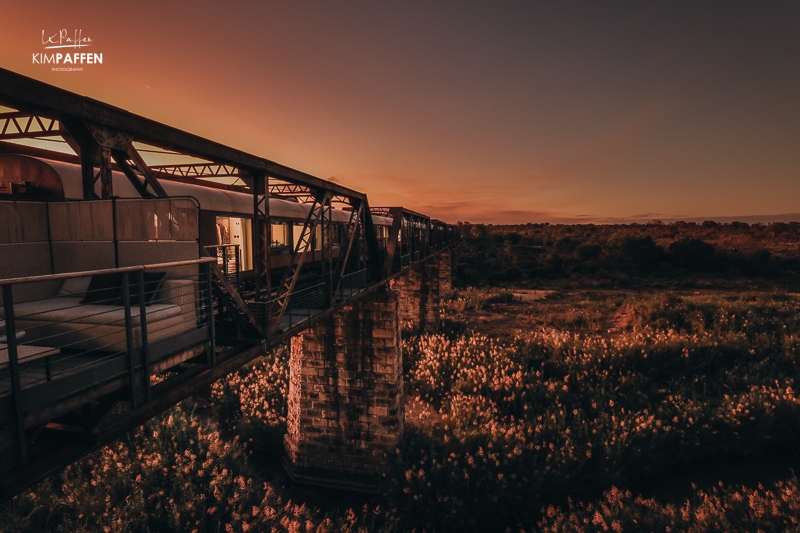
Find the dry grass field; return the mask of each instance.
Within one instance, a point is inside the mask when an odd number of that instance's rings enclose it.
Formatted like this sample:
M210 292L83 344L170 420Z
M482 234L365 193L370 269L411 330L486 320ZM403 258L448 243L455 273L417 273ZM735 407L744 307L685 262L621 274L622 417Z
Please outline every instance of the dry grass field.
M442 331L433 335L405 332L406 434L379 495L362 499L292 487L280 470L281 441L286 423L287 352L281 349L216 383L205 394L183 404L9 502L0 509L0 529L11 531L367 531L388 532L411 531L788 531L800 528L800 482L794 473L800 459L800 296L795 288L794 256L788 253L761 274L693 272L662 257L661 269L624 277L587 274L583 285L571 265L574 253L561 261L563 275L493 283L484 277L478 289L465 282L463 256L459 263L459 286L442 301ZM595 257L612 261L611 243ZM505 250L509 240L491 240ZM476 252L466 243L465 258Z

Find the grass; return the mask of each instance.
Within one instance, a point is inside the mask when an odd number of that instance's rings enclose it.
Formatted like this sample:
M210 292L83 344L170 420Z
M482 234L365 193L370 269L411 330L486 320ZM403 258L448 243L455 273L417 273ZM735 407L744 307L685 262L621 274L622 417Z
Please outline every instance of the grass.
M641 488L719 458L757 458L781 454L790 458L800 444L800 297L776 291L763 293L586 291L552 294L543 300L525 301L509 290L468 290L454 292L442 305L446 332L434 335L411 335L404 340L407 395L406 437L387 475L384 492L365 506L334 508L300 504L275 466L286 424L287 354L283 349L216 383L205 396L210 408L201 413L184 404L2 506L0 522L6 530L25 531L436 531L782 531L796 527L800 512L798 482L786 466L777 479L764 479L752 486L686 486L678 503L643 494Z

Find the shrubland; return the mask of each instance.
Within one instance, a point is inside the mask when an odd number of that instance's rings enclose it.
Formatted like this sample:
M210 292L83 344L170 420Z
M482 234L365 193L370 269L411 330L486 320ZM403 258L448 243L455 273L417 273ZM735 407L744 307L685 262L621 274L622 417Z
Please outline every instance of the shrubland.
M681 222L668 224L656 221L646 224L608 225L564 225L534 224L503 226L461 224L461 230L464 241L460 250L456 279L462 285L489 285L540 286L544 283L562 287L584 288L589 286L605 288L651 287L717 287L727 282L787 280L796 280L800 263L800 223L749 224L738 222L724 224L708 221L700 224Z
M406 436L390 463L380 495L336 504L293 488L280 470L281 441L286 428L287 350L282 348L217 382L201 396L184 403L3 505L0 522L8 531L545 531L786 531L800 528L800 482L792 473L800 443L800 297L793 288L798 237L780 253L774 246L768 260L775 268L753 273L724 271L717 286L714 272L680 264L675 253L693 238L712 245L717 259L729 253L722 244L729 228L697 225L693 232L670 235L671 228L653 224L650 244L642 245L664 268L644 273L634 260L613 282L625 290L609 289L600 275L588 276L582 289L576 267L579 255L605 262L625 247L626 236L610 239L622 229L592 229L600 250L575 251L594 242L583 240L561 259L562 278L530 275L518 282L481 277L472 288L463 269L477 244L467 242L458 269L460 287L443 299L441 332L404 335L403 348L406 391ZM526 243L520 228L486 228L498 256L490 261L512 264L516 248ZM531 257L559 253L555 243L568 235L559 227ZM747 227L747 232L767 232L769 227ZM590 229L573 228L573 237Z

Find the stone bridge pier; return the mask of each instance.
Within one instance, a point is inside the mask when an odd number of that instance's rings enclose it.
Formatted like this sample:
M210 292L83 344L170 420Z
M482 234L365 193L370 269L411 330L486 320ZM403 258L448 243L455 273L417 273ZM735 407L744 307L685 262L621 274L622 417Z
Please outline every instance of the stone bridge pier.
M415 266L394 281L392 289L380 290L363 295L292 339L291 347L287 429L285 439L286 469L296 482L351 490L374 491L387 467L388 461L400 445L404 429L404 396L400 323L431 332L439 323L439 294L450 289L451 253L443 252Z
M400 305L399 316L402 327L408 329L421 332L434 332L438 330L441 324L440 309L440 297L451 290L451 279L453 255L448 249L416 265L390 282L392 288L398 291L400 295Z
M291 347L287 431L285 442L288 471L295 481L317 485L358 490L373 490L385 469L387 458L398 446L403 433L403 382L397 293L393 291L376 291L353 302L293 339Z

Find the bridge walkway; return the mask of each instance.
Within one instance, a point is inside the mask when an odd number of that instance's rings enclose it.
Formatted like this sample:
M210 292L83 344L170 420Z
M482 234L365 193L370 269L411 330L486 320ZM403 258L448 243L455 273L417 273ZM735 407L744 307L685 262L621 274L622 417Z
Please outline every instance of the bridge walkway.
M245 302L264 323L261 337L235 328L232 336L225 329L234 321L211 289L213 257L194 261L97 271L104 274L137 273L142 289L145 272L178 270L184 273L169 280L170 296L159 295L164 302L136 306L127 287L127 301L96 313L93 323L77 323L79 317L46 323L37 320L29 308L39 309L55 302L72 302L72 307L60 307L57 311L68 314L94 307L56 295L14 305L14 287L44 285L56 278L71 280L93 274L85 272L3 280L5 343L0 344L8 355L9 363L0 367L0 499L8 497L93 450L112 441L144 421L304 331L326 317L370 293L386 289L388 281L341 288L334 303L322 297L325 287L316 286L299 291L294 304L288 305L279 325L269 322L274 302ZM168 305L176 306L176 320L158 318ZM24 352L31 349L44 350L47 355L25 358ZM177 305L191 293L192 309ZM394 277L402 275L416 264L396 270ZM185 287L183 294L174 294L174 287ZM194 268L187 276L187 266Z

